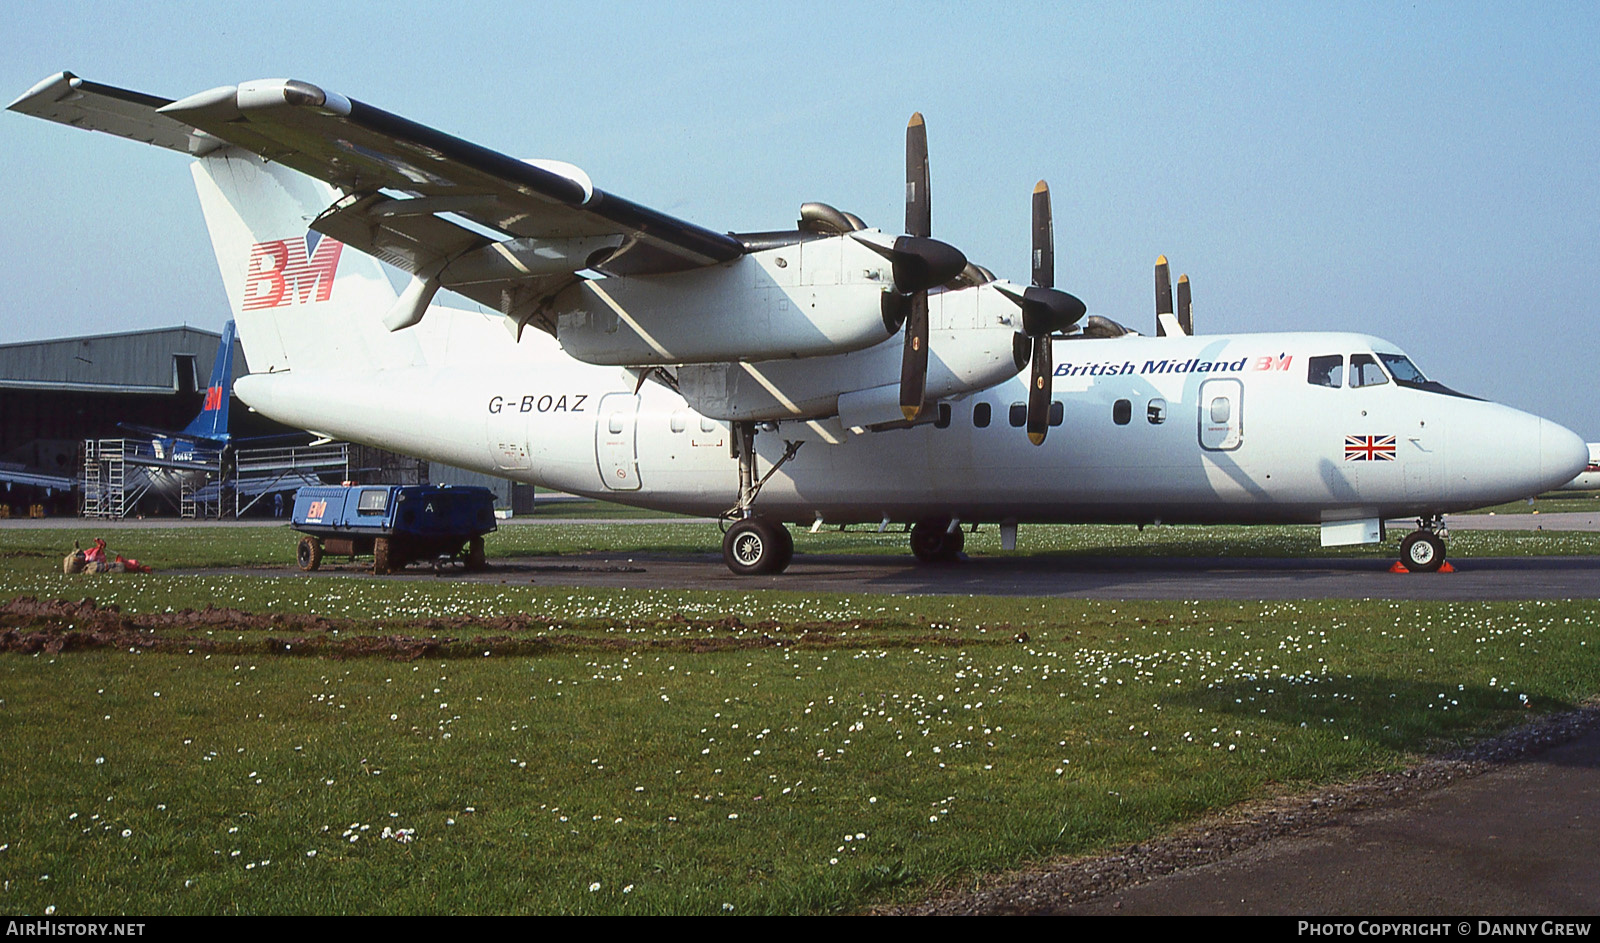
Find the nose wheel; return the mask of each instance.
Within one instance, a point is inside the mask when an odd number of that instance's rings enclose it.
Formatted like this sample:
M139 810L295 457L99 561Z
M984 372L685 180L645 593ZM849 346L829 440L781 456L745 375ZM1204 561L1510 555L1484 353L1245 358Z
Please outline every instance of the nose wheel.
M1416 573L1430 573L1439 571L1445 562L1446 550L1443 528L1424 525L1403 539L1400 546L1401 563L1408 571Z

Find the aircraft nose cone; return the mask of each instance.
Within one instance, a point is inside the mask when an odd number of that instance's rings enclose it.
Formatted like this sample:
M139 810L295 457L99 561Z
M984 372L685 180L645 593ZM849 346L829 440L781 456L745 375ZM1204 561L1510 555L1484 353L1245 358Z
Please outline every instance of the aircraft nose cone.
M1588 449L1586 443L1575 433L1556 423L1540 419L1540 461L1545 490L1559 488L1584 471L1588 462Z

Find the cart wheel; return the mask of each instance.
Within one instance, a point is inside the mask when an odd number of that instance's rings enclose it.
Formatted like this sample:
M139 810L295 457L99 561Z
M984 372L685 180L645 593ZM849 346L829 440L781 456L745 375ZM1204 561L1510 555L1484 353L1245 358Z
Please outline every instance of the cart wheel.
M466 566L469 571L480 571L487 568L483 537L472 537L469 542L466 560Z
M375 558L374 571L375 575L383 575L392 572L391 539L386 537L377 537L374 542L374 554Z
M308 535L302 537L297 547L297 562L300 569L307 572L318 570L323 554L323 548L321 543L317 538Z

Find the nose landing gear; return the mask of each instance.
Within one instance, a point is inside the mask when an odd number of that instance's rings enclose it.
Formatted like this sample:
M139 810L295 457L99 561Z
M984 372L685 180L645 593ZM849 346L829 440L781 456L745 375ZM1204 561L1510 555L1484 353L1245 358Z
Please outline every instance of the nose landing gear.
M1439 572L1445 565L1447 530L1440 515L1429 518L1418 520L1418 529L1403 539L1400 546L1401 564L1407 571L1417 573Z

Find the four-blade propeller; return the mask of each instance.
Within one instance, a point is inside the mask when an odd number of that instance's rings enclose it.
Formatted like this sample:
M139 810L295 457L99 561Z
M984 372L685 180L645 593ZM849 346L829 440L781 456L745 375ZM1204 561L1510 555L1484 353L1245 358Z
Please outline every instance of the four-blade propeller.
M931 209L926 129L922 115L915 112L908 124L906 136L906 234L896 239L892 259L894 284L904 313L905 330L900 389L900 406L906 421L914 421L922 410L926 387L929 335L928 290L956 278L967 267L967 259L958 249L931 238Z
M1052 393L1053 361L1052 335L1064 332L1085 315L1086 306L1074 296L1054 288L1053 221L1048 184L1041 180L1034 189L1032 203L1032 286L1020 293L1001 287L1001 291L1018 303L1022 310L1022 336L1030 342L1029 360L1031 364L1026 422L1026 430L1031 443L1041 445L1047 434Z
M971 265L957 248L931 238L931 208L926 127L921 113L915 113L908 124L906 142L906 234L895 239L892 249L880 243L874 246L892 261L894 288L884 296L884 318L892 326L905 325L899 402L906 421L915 421L924 407L929 357L929 290L938 286L963 287L994 281L988 271ZM1035 446L1044 443L1050 423L1053 370L1053 336L1065 333L1087 313L1083 301L1055 288L1053 222L1048 184L1041 180L1033 191L1031 286L1020 291L1005 282L994 282L996 288L1019 305L1022 315L1017 347L1018 366L1030 366L1026 432ZM1163 255L1156 268L1158 334L1167 334L1162 315L1176 323L1185 334L1192 333L1192 309L1188 276L1179 278L1175 313L1168 263Z

